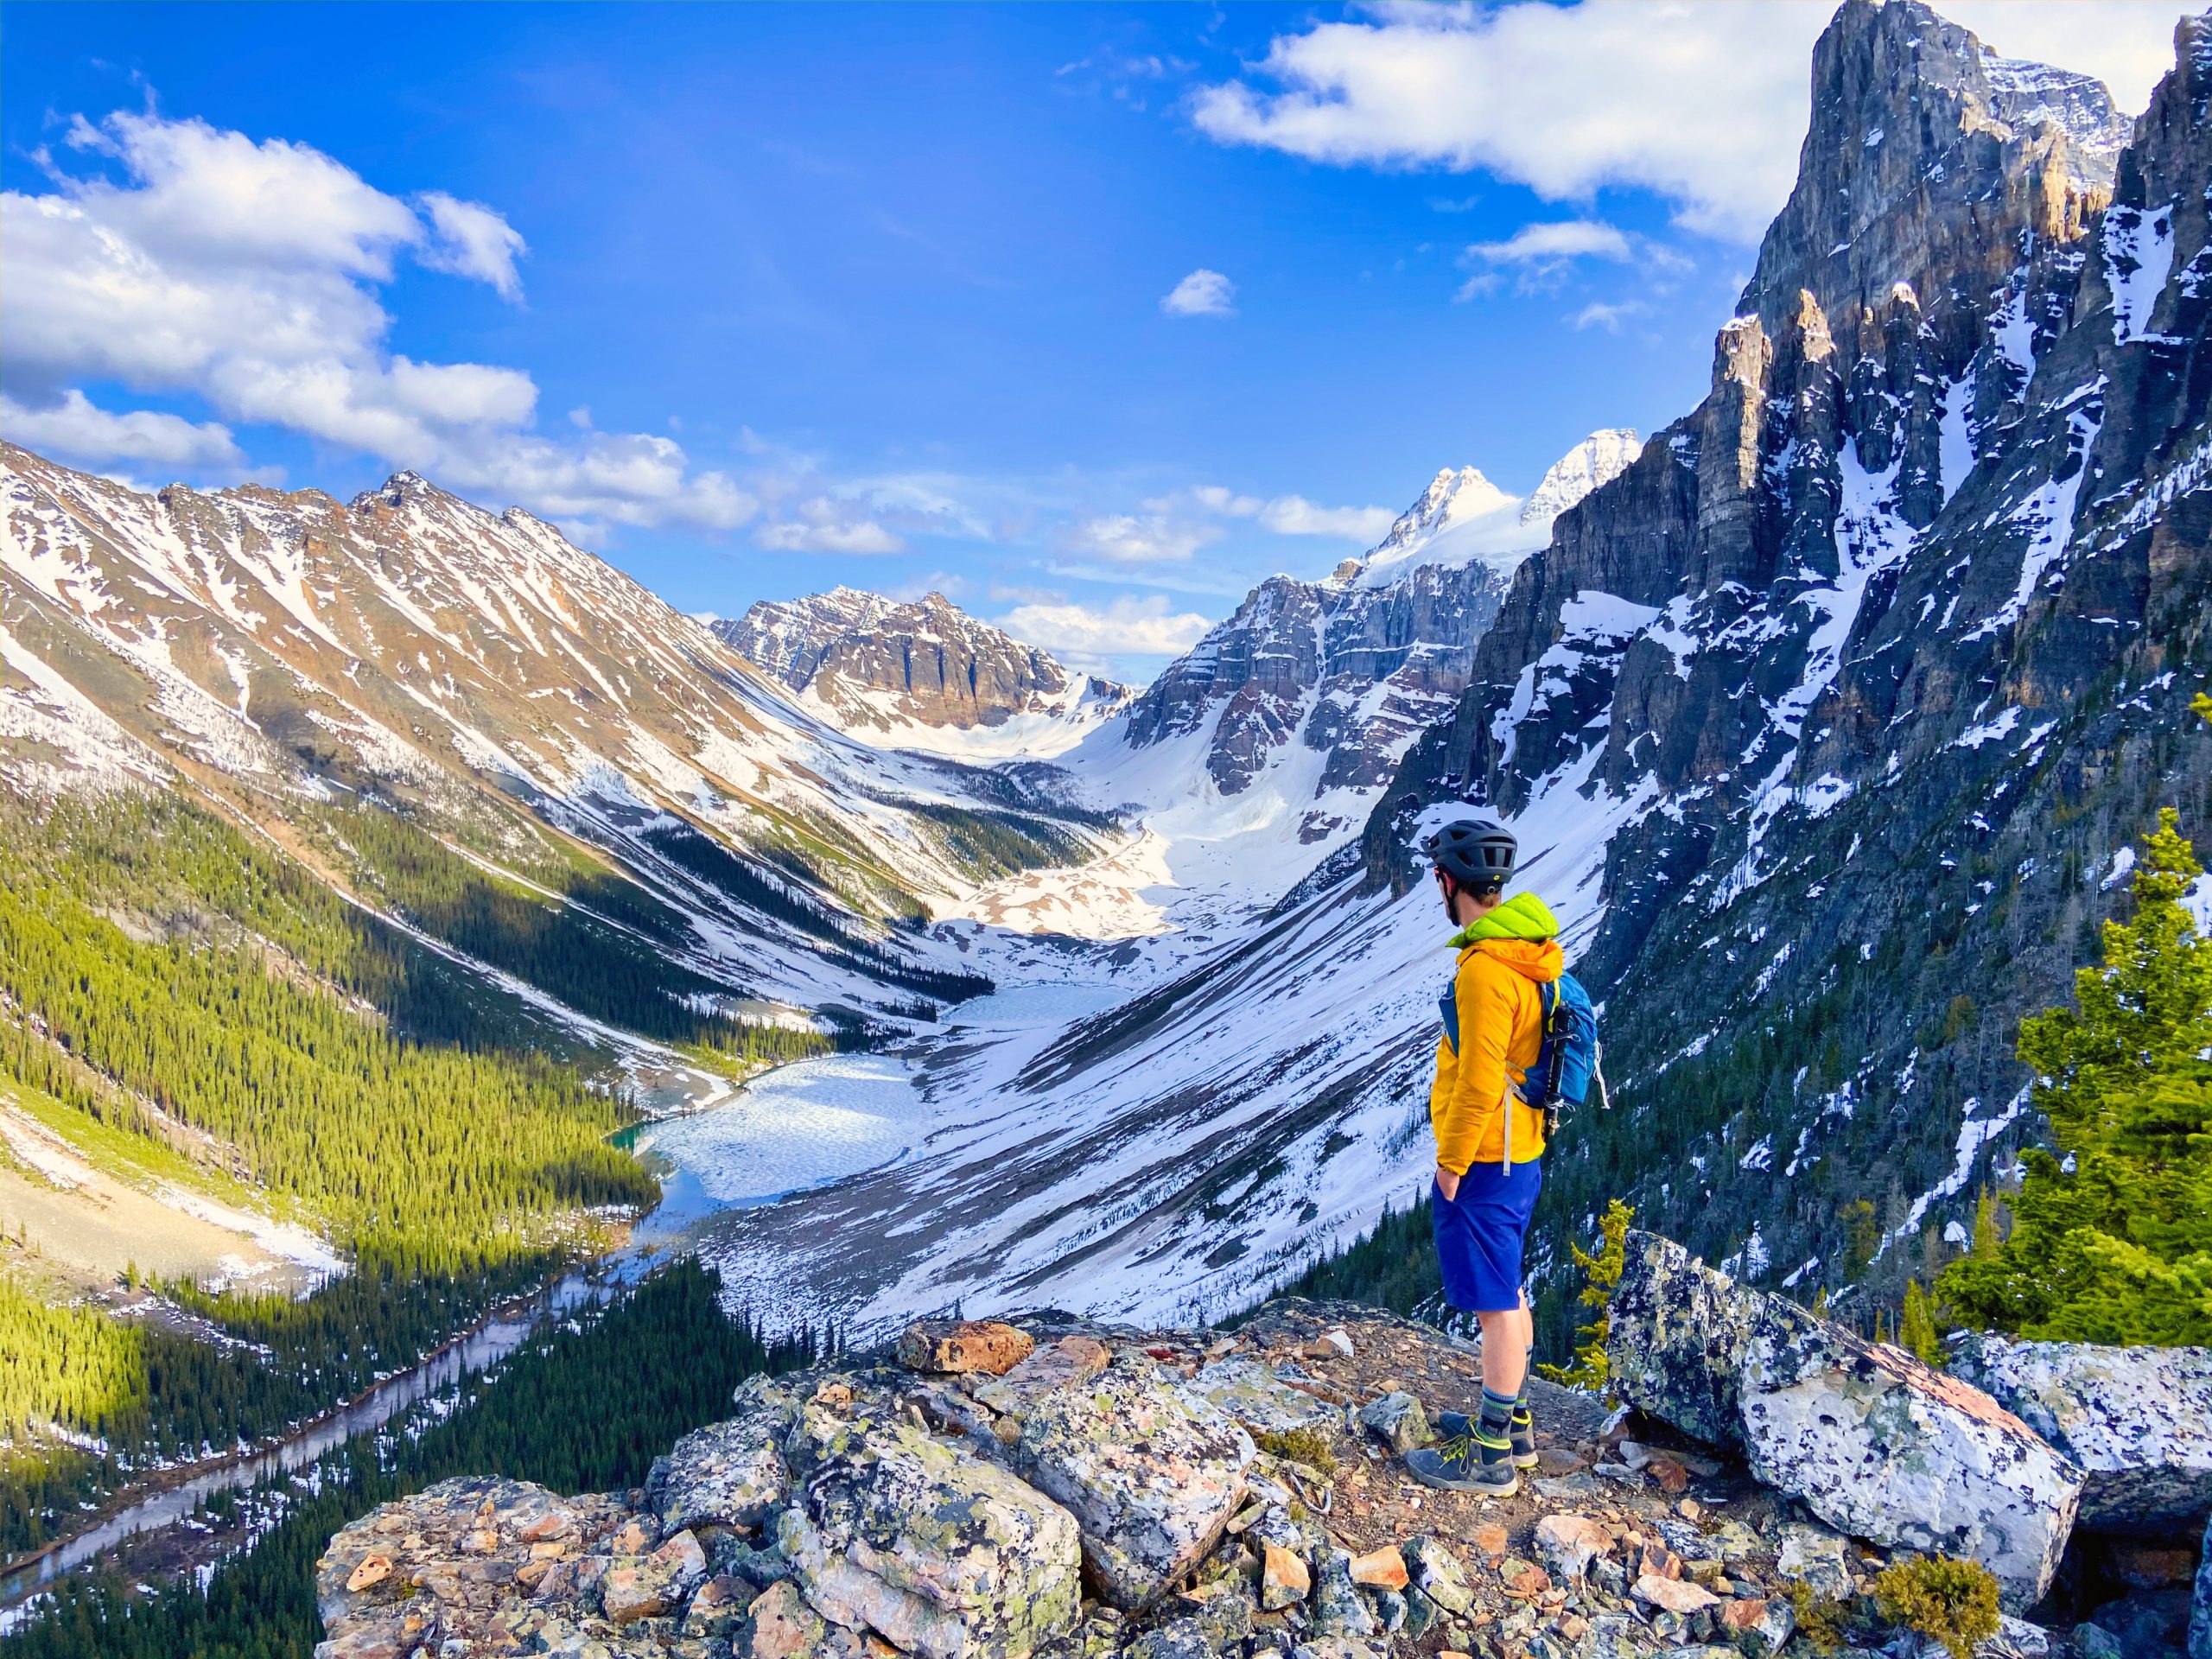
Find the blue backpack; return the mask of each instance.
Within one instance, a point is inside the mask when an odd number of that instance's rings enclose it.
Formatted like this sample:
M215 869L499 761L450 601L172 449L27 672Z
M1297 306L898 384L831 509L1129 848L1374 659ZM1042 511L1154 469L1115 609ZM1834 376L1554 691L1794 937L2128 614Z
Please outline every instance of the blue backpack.
M1522 1091L1528 1104L1547 1111L1548 1133L1554 1131L1562 1119L1587 1104L1593 1085L1601 1108L1610 1109L1603 1077L1596 1017L1587 994L1573 976L1562 973L1557 980L1540 988L1544 1015L1542 1040L1535 1063L1529 1069Z

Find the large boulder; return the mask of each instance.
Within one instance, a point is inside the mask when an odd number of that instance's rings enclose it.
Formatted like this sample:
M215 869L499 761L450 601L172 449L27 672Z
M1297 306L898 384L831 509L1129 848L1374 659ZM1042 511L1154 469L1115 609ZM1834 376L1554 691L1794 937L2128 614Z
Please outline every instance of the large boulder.
M1075 1520L1065 1510L957 1440L940 1440L911 1421L874 1409L868 1397L831 1387L804 1403L786 1442L787 1455L801 1478L792 1502L778 1518L778 1543L805 1599L824 1618L848 1629L871 1629L900 1649L935 1659L984 1652L1019 1659L1075 1625L1080 1598L1082 1553Z
M754 1377L738 1390L736 1416L683 1436L667 1456L656 1461L648 1483L649 1497L664 1526L671 1529L714 1523L752 1531L779 1510L791 1489L779 1443L795 1409L788 1392L764 1377Z
M2150 1538L2170 1538L2177 1529L2193 1530L2212 1513L2212 1349L2030 1342L1982 1333L1965 1338L1955 1350L1951 1367L2015 1414L2086 1471L2079 1523L2093 1530Z
M1081 1526L1084 1560L1102 1599L1123 1610L1146 1605L1208 1553L1245 1495L1247 1470L1257 1453L1252 1439L1232 1418L1204 1397L1177 1389L1142 1355L1125 1354L1087 1385L1061 1389L1038 1399L1025 1418L1013 1454L1017 1467L1033 1484L1071 1511Z
M897 1362L909 1370L924 1373L1003 1375L1029 1356L1036 1345L1033 1338L1020 1328L1000 1320L923 1320L908 1326L897 1341Z
M2047 1591L2074 1522L2083 1479L2080 1471L2020 1420L1973 1385L1935 1371L1900 1349L1871 1343L1782 1299L1736 1284L1661 1237L1631 1232L1622 1279L1612 1304L1609 1343L1622 1395L1640 1408L1706 1440L1741 1449L1755 1477L1797 1497L1830 1525L1887 1547L1935 1551L1981 1561L1998 1579L2009 1605L2024 1608Z
M1710 1445L1741 1449L1740 1373L1764 1299L1741 1288L1661 1236L1632 1230L1626 1236L1623 1273L1609 1303L1608 1351L1613 1379L1622 1398Z

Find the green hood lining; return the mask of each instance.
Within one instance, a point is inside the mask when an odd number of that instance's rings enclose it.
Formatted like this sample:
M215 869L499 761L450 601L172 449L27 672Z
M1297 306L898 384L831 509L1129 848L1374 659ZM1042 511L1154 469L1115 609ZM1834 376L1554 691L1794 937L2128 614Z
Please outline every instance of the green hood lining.
M1508 939L1539 941L1554 938L1560 930L1556 918L1545 903L1532 893L1521 893L1506 899L1500 906L1455 933L1448 943L1455 949L1462 949L1484 939Z

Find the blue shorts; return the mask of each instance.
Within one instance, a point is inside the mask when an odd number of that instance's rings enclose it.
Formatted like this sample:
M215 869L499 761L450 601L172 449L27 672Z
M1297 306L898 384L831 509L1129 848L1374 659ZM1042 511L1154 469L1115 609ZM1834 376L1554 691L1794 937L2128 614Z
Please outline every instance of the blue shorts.
M1520 1307L1523 1280L1523 1243L1541 1185L1541 1159L1512 1165L1508 1172L1493 1160L1476 1164L1461 1178L1456 1198L1447 1201L1433 1185L1431 1195L1433 1228L1446 1299L1452 1308L1465 1312L1501 1312Z

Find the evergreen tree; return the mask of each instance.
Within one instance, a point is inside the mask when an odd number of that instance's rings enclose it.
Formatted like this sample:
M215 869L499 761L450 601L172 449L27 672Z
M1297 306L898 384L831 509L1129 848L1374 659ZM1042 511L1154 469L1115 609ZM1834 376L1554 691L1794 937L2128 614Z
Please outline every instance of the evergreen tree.
M2077 975L2076 1004L2023 1021L2018 1052L2036 1073L2035 1103L2049 1117L2059 1152L2030 1150L2011 1236L1994 1250L1980 1248L1946 1270L1939 1288L1953 1308L1985 1325L2041 1338L2178 1344L2212 1343L2212 943L2201 938L2183 899L2202 871L2170 808L2145 842L2133 884L2133 918L2104 925L2102 965Z
M1898 1325L1898 1344L1932 1367L1943 1363L1944 1352L1936 1325L1932 1301L1916 1279L1908 1281Z
M1595 1393L1605 1392L1611 1379L1610 1357L1606 1344L1610 1332L1609 1304L1624 1268L1624 1240L1635 1212L1618 1198L1610 1201L1599 1224L1603 1241L1594 1255L1571 1240L1568 1244L1575 1263L1585 1275L1585 1285L1578 1298L1582 1306L1595 1310L1593 1319L1576 1329L1575 1364L1566 1368L1541 1363L1535 1368L1541 1376L1565 1386Z

